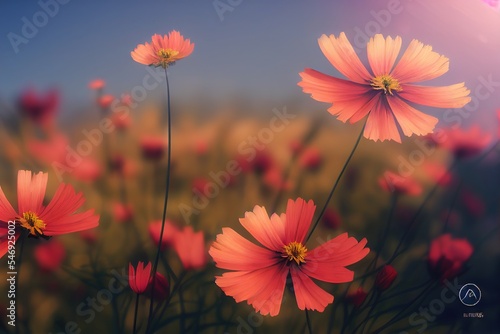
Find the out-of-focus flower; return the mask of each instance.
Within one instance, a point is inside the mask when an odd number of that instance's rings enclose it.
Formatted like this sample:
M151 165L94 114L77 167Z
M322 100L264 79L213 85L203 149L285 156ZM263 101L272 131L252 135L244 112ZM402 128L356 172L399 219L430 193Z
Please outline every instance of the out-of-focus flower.
M136 293L141 294L145 292L149 284L151 273L151 265L150 261L145 267L143 262L139 261L138 265L136 270L130 262L129 265L129 284L132 290Z
M467 191L463 191L460 197L461 201L468 212L472 215L476 217L480 217L480 216L484 215L486 208L484 202L476 195L470 191L466 190Z
M84 182L91 183L97 180L102 175L103 169L101 164L96 160L92 158L83 158L80 163L76 165L73 169L70 174L72 176L76 179Z
M142 155L145 159L156 161L161 160L164 154L167 144L164 138L160 136L155 136L149 135L147 136L143 136L140 140L140 144Z
M337 229L340 227L341 223L341 219L340 215L336 210L329 208L327 208L324 213L322 219L323 223L328 227L332 229Z
M290 149L293 154L298 154L303 148L303 144L298 140L292 140L289 145Z
M158 272L156 272L155 277L156 275L154 287L152 294L154 299L160 301L162 301L168 298L170 293L170 290L168 282L164 275ZM150 293L151 288L150 287L152 284L153 277L151 277L149 281L147 290L146 291L148 297L151 298L151 291Z
M182 263L185 270L194 270L204 268L207 262L204 238L204 233L201 231L195 233L191 226L188 226L178 232L174 241L174 248Z
M473 247L467 239L452 238L450 234L444 234L433 240L430 246L428 258L428 262L431 273L443 281L446 279L452 279L462 271L465 263L471 256L473 252Z
M394 39L390 37L384 38L380 33L371 38L367 45L368 59L372 73L367 70L356 54L346 35L342 32L339 37L322 35L318 41L322 52L334 67L349 80L344 80L321 73L312 69L306 69L300 75L302 80L298 85L315 100L332 104L328 111L343 122L356 123L368 115L364 133L366 138L376 141L392 140L401 142L398 125L405 136L429 134L439 120L414 108L409 103L442 108L461 108L470 101L469 91L462 83L440 87L419 86L412 83L435 79L449 70L449 59L433 51L431 46L423 44L417 40L412 40L398 63L395 64L403 42L399 36Z
M179 232L178 228L170 221L166 219L164 227L161 250L162 250L172 246L174 243ZM161 221L155 221L150 223L148 228L149 234L154 244L158 246L160 238L161 227L162 223Z
M194 43L191 43L189 39L185 39L179 32L174 30L170 32L168 36L166 35L163 36L156 34L152 36L152 43L139 44L131 53L131 57L137 62L146 65L150 66L167 68L170 65L174 64L175 62L188 56L194 51Z
M299 158L299 164L302 168L313 171L317 170L321 165L323 161L321 154L317 148L311 147L304 150Z
M122 113L124 114L119 113L115 113L111 116L111 120L113 124L116 128L117 130L121 131L125 130L130 127L132 123L132 119L128 113Z
M193 148L196 155L199 156L203 156L207 154L209 146L207 140L203 139L199 139L195 141L194 146Z
M64 162L66 157L67 152L66 149L69 144L69 140L64 134L55 133L45 140L33 139L28 139L27 144L28 150L33 157L40 162L51 165L54 162Z
M308 309L322 312L328 304L332 303L334 298L313 282L312 278L331 283L343 283L353 281L354 273L344 267L362 260L370 251L365 246L367 242L365 238L359 242L345 233L332 239L310 251L305 247L305 240L313 218L315 206L312 201L306 202L300 198L295 201L289 200L287 205L286 214L269 216L263 207L255 206L253 212L246 212L245 217L239 220L242 225L263 247L257 245L246 239L230 228L224 228L218 236L209 251L218 268L231 270L216 277L216 283L228 296L232 296L236 302L246 301L258 312L275 316L279 314L283 294L288 275L291 276L296 299L299 309Z
M60 242L56 240L51 240L51 241L44 243L39 244L35 246L34 251L34 256L39 268L43 271L48 272L53 272L59 268L66 255L66 251L64 245Z
M368 294L367 293L362 287L360 287L353 291L349 291L346 296L346 300L347 302L352 304L357 308L359 308L363 303L365 301Z
M7 199L1 187L0 188L0 224L5 227L5 231L2 229L0 237L0 257L6 253L7 249L7 231L6 227L8 221L16 221L17 225L29 231L30 235L34 237L44 236L45 237L81 231L98 226L99 220L99 216L94 214L94 210L90 210L80 213L74 213L81 208L85 201L81 193L77 193L70 185L60 184L53 197L46 206L42 204L45 196L48 177L47 173L40 173L33 175L31 171L20 170L18 173L17 191L18 195L18 209L16 212ZM20 232L16 232L16 238L19 237Z
M112 211L114 220L119 223L122 223L130 221L133 217L134 214L133 209L131 205L126 205L122 203L114 203L112 207Z
M107 94L98 98L97 102L99 106L103 109L108 109L111 105L115 98L113 95Z
M492 139L491 135L482 131L478 126L473 126L468 130L464 130L458 127L454 128L441 129L440 138L438 144L442 147L448 150L458 159L468 158L478 154L484 150L490 143Z
M95 230L87 230L79 232L80 238L86 243L90 245L94 244L97 240L97 234Z
M375 287L382 291L386 290L387 289L392 285L398 274L396 270L390 265L386 265L380 269L376 276L375 281Z
M420 195L422 191L422 186L413 179L409 177L403 177L397 174L390 171L385 171L378 181L381 188L389 192L394 192L398 194L416 196Z
M105 81L101 79L94 79L96 80L92 80L88 85L88 88L94 90L102 90L105 86Z
M56 90L52 90L46 93L45 96L39 95L37 93L34 89L31 88L24 91L19 98L19 106L23 114L39 125L46 125L53 122L59 103L59 95Z
M291 181L285 180L285 176L282 170L278 166L274 166L274 167L266 171L263 177L263 184L269 188L279 191L282 190L290 190L292 187Z
M445 187L449 185L452 180L452 176L450 172L443 165L439 163L430 162L426 162L423 166L426 175L428 175L433 182L435 182L441 186Z
M197 178L195 178L192 182L192 188L194 193L199 196L210 196L210 187L209 185L211 182L205 178L201 177Z

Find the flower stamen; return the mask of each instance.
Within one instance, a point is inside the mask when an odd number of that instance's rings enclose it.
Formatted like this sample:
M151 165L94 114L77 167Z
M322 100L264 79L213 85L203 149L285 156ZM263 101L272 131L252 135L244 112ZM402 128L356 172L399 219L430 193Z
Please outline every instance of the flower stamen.
M295 242L291 242L287 245L283 246L283 251L281 257L286 258L290 261L295 261L297 265L299 265L306 262L305 259L307 255L307 248L301 243L297 242L293 241Z
M37 236L43 235L43 230L45 229L46 225L34 212L28 211L23 213L22 217L19 218L20 225L25 228L29 230L32 235Z
M398 92L403 90L402 89L398 81L394 78L389 75L381 75L371 79L371 83L370 84L373 88L375 90L384 90L384 94L390 93L388 94L393 95L393 90Z
M173 58L179 54L179 51L168 48L169 49L161 49L157 51L157 55L160 59L159 63L160 63L162 67L166 68L170 64L175 62L176 61L171 59Z

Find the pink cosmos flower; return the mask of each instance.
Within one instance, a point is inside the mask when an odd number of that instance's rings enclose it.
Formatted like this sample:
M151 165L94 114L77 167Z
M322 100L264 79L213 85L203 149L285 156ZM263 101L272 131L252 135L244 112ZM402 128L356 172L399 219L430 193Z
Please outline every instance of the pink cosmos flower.
M410 103L442 108L461 108L470 101L469 91L462 83L440 87L431 87L415 85L413 83L434 79L446 73L449 68L449 59L433 51L431 46L423 44L417 40L412 40L397 64L396 63L403 40L398 36L394 39L390 37L384 38L380 33L372 37L367 45L368 60L372 71L368 71L356 54L346 35L342 32L339 37L322 35L318 41L322 52L334 67L349 80L341 79L324 74L309 68L300 74L302 80L298 85L315 100L332 104L328 111L343 122L355 123L368 116L364 132L366 138L376 141L393 140L401 143L399 127L405 136L429 134L439 120L414 108Z
M379 184L381 188L389 192L395 192L399 194L404 194L412 196L419 196L422 192L422 186L413 179L409 177L403 177L397 174L390 171L386 171L379 179Z
M103 109L108 109L111 105L115 98L113 95L107 94L98 98L97 102L99 106Z
M389 265L386 265L380 269L376 276L374 285L380 290L383 291L387 289L391 286L398 275L397 271L395 270L393 266Z
M180 259L185 270L194 270L203 268L207 264L207 259L203 232L201 231L195 233L191 226L186 226L183 230L178 232L174 241L174 248Z
M129 284L131 288L135 293L140 294L144 293L146 291L150 281L151 271L151 261L145 267L143 262L139 261L136 271L130 262L129 265Z
M194 45L189 39L185 39L179 32L174 30L170 32L168 36L167 35L161 36L157 34L152 36L152 43L139 44L131 53L132 59L139 63L150 66L167 68L170 65L175 63L175 62L188 56L194 51Z
M167 144L164 138L160 136L154 135L145 135L140 139L140 143L142 154L145 159L157 161L163 157Z
M331 283L343 283L353 281L354 273L344 267L362 260L370 251L365 247L367 240L363 238L360 242L344 233L309 251L305 245L305 239L311 224L316 206L312 201L306 202L300 198L295 201L289 199L286 210L286 214L269 216L264 207L255 206L253 212L247 212L240 222L243 226L263 247L257 245L246 239L230 228L223 228L223 233L218 235L209 252L220 269L232 270L216 277L216 283L228 296L232 296L236 302L245 301L261 314L275 316L279 314L282 298L287 278L290 274L293 284L293 289L298 306L301 310L308 309L322 312L328 304L333 303L334 297L315 284L312 278Z
M431 272L442 280L453 278L461 272L465 263L471 256L473 252L473 247L467 239L452 238L450 234L443 234L431 242L428 258L428 262Z
M479 126L476 125L467 130L464 130L458 127L454 128L441 129L441 133L439 135L441 139L437 142L440 146L450 151L456 158L460 159L469 158L482 152L490 143L492 139L491 135L481 130Z
M81 208L85 201L83 197L82 193L75 193L75 191L70 185L60 184L55 194L52 199L47 205L43 205L48 177L47 173L40 173L33 175L31 171L20 170L18 174L17 190L18 196L18 209L16 212L7 199L1 187L0 188L0 224L2 227L0 230L0 257L6 253L7 249L7 239L6 228L8 221L15 221L17 225L29 231L30 235L35 237L44 236L51 236L75 232L93 228L99 225L99 216L94 214L94 210L90 210L80 213L74 213ZM19 231L15 236L19 238Z

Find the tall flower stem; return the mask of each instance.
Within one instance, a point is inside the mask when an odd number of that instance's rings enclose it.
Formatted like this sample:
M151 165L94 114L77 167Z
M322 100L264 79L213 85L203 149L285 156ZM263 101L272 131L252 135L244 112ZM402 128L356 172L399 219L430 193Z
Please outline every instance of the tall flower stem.
M311 323L308 310L306 308L305 312L306 318L306 322L309 334L313 334Z
M21 231L20 242L19 255L17 263L17 276L15 280L14 285L15 286L14 291L16 292L17 298L18 300L19 298L19 293L20 291L18 287L18 283L20 279L21 268L22 262L22 258L25 240L29 234L29 231L26 230L26 233L22 232ZM20 326L15 326L16 328L15 330L16 334L20 333ZM22 319L19 319L19 322L21 322Z
M166 67L165 68L166 89L167 99L167 159L166 180L164 201L162 218L162 222L156 255L153 268L152 275L151 293L153 294L156 281L156 275L161 249L162 241L163 237L167 211L170 181L171 157L171 116L170 95L168 75ZM150 332L149 331L153 313L153 298L151 298L149 308L148 320L147 324L146 333Z
M136 333L137 323L138 310L139 302L139 294L136 294L135 308L134 313L133 329L133 333L135 334Z
M366 125L366 120L361 130L353 148L343 166L333 186L323 207L320 213L306 239L306 243L309 240L327 208L330 201L339 183L339 182L343 175L355 151L358 146L363 135L364 130Z

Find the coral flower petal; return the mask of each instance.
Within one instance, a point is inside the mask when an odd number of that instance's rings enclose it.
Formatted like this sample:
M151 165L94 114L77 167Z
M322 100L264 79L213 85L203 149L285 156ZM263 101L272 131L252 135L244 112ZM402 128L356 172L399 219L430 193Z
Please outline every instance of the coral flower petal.
M433 51L431 45L425 45L417 40L413 39L410 43L403 55L392 72L391 75L398 78L400 84L411 82L417 82L429 80L436 78L446 73L449 69L449 59Z
M360 60L346 36L344 32L342 32L337 39L334 35L327 36L323 34L318 40L319 46L326 57L334 67L351 81L363 84L370 80L370 74Z
M15 219L13 218L17 216L17 214L10 203L7 199L1 187L0 188L0 221L7 223L10 220Z
M434 87L411 85L404 85L402 91L397 94L408 101L410 101L422 105L444 108L461 108L471 101L471 97L468 96L470 92L464 85L464 83L458 83L450 86Z
M283 245L283 242L285 234L285 226L279 217L273 214L273 219L270 219L268 213L264 207L255 206L253 212L248 212L245 214L245 218L240 218L240 222L244 228L251 233L253 237L266 247L270 249L279 251Z
M364 131L364 136L369 139L376 141L379 140L383 141L389 139L391 139L401 144L401 139L394 117L394 115L389 105L385 96L379 96L372 110L369 114Z
M286 210L286 216L285 239L283 240L285 245L289 243L294 241L299 242L303 242L311 224L314 213L316 207L311 199L307 204L303 199L300 198L295 201L289 199Z
M248 304L253 306L255 310L264 315L276 316L279 312L283 295L288 269L284 265L280 267L276 266L258 269L250 272L246 271L228 272L216 278L216 284L228 295L233 297L237 303L246 300Z
M329 304L333 302L334 298L333 296L325 291L316 284L304 273L299 269L293 266L290 270L296 299L298 307L302 310L306 309L313 310L320 312L324 311L325 307Z
M400 50L402 42L402 40L398 35L394 40L390 36L384 39L382 35L378 34L371 38L367 46L367 53L369 62L372 70L375 76L384 75L389 74L393 67Z
M423 113L412 107L402 100L397 98L387 99L387 100L394 115L405 136L410 136L414 134L421 135L425 135L432 132L438 122L437 118Z
M261 267L265 267L273 265L277 263L277 260L273 258L274 256L274 252L262 247L256 245L244 238L232 229L230 228L223 228L223 233L218 235L215 242L209 251L209 253L213 258L219 268L231 270L238 270L249 271Z
M21 213L29 211L36 212L40 212L45 194L48 177L48 174L40 172L32 176L31 171L22 170L18 172L18 209Z

